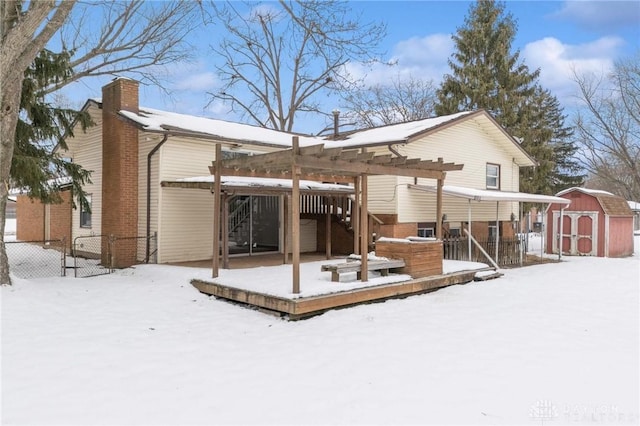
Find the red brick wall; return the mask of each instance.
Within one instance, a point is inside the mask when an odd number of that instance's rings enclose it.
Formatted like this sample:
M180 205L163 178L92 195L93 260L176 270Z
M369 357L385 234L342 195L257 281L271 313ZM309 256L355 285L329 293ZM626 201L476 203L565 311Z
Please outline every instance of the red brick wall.
M61 191L62 203L50 205L50 232L49 239L58 239L65 238L67 248L71 248L72 210L72 191L70 190Z
M125 110L138 113L138 83L132 80L124 79L118 79L103 87L103 121L102 136L103 140L102 219L102 234L123 237L134 237L138 235L138 129L118 115L118 111ZM118 246L118 251L114 267L126 267L136 263L136 246L135 242L131 244L122 244ZM106 256L107 250L103 247L103 257ZM103 258L104 263L108 260Z
M56 240L66 238L66 244L69 249L71 242L71 222L72 206L71 204L72 190L65 190L60 193L62 199L62 203L49 205L49 213L48 218L46 212L47 206L38 200L33 200L24 194L17 197L17 220L16 239L23 241L31 241ZM49 236L45 232L46 227L44 222L49 219Z
M32 200L26 195L19 195L17 198L17 211L16 234L16 239L22 241L40 241L44 240L44 229L45 207L39 200Z

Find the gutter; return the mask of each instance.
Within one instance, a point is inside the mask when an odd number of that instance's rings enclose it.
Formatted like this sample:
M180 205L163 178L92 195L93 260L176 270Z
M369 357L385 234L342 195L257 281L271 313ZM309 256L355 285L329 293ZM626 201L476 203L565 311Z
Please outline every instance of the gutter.
M149 263L150 253L150 229L151 207L150 209L151 195L150 193L151 189L151 161L153 156L161 147L168 139L169 135L168 133L164 133L163 139L148 153L147 158L147 165L146 188L146 238L145 259L145 263Z

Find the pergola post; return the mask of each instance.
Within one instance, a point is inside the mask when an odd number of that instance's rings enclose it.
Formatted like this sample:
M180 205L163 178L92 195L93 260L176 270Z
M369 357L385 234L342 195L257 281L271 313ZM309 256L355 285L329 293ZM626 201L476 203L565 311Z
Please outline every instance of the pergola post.
M223 269L229 269L229 197L226 193L222 195L222 209L221 213L222 217L222 264Z
M443 185L444 179L441 177L437 179L437 190L436 197L437 195L436 204L436 238L441 241L443 237L443 225L442 221L443 209L443 200L442 202L443 194Z
M220 234L221 186L221 168L219 167L222 156L221 144L217 143L216 146L214 168L215 166L214 175L214 184L213 188L214 198L214 206L213 213L214 211L213 226L213 245L212 268L212 278L218 277L219 271Z
M361 215L360 226L360 242L361 246L360 250L361 258L361 281L363 282L368 281L368 207L368 200L367 175L363 174L360 179L361 183L361 198L362 198L360 211Z
M287 264L289 260L289 247L287 241L288 241L289 227L289 219L290 215L289 211L290 199L290 194L286 194L281 197L283 206L282 211L281 218L283 233L283 251L284 255L283 260L283 264Z
M331 233L332 227L332 214L331 210L333 205L333 198L327 195L326 200L326 215L325 220L326 224L325 231L325 239L326 259L331 259L332 254L332 250L331 243L332 237Z
M301 169L296 164L296 157L299 152L299 138L294 135L292 147L292 200L291 204L292 226L292 244L293 278L292 291L295 295L300 293L300 191L299 184Z
M353 231L354 235L354 254L360 254L360 244L359 240L360 232L360 177L358 176L354 178L354 202L351 214L351 218Z

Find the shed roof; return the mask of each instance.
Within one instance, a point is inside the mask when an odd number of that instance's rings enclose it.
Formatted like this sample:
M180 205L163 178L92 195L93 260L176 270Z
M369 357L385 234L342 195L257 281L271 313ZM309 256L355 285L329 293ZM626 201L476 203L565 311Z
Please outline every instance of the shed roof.
M613 216L633 216L633 213L627 201L623 198L606 191L589 189L587 188L574 187L559 192L555 196L564 196L575 192L579 192L591 196L597 200L606 215Z

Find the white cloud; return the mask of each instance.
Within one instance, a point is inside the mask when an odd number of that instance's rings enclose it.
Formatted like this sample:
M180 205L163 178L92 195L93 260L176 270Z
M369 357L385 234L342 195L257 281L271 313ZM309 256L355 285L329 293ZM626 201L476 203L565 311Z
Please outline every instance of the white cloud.
M441 80L443 75L449 71L447 61L454 49L454 45L449 34L433 34L423 37L414 37L401 41L394 46L391 57L387 61L397 65L391 66L379 63L369 66L353 63L348 64L347 71L356 78L364 78L367 85L386 84L393 79L411 76L427 80L433 80L437 85Z
M625 40L615 37L603 37L592 42L577 45L565 44L553 37L549 37L526 44L522 52L522 57L531 70L540 69L540 81L543 87L550 90L564 104L571 103L571 97L575 94L576 88L573 78L574 70L577 74L594 73L599 75L612 69L616 54L623 45Z
M627 1L565 1L561 10L551 16L573 22L580 26L591 30L602 31L607 31L626 26L634 26L637 28L640 24L640 6L637 0Z
M218 85L218 80L213 72L203 72L199 73L185 73L184 77L175 76L174 79L176 81L174 88L178 90L186 90L199 92L211 90Z

